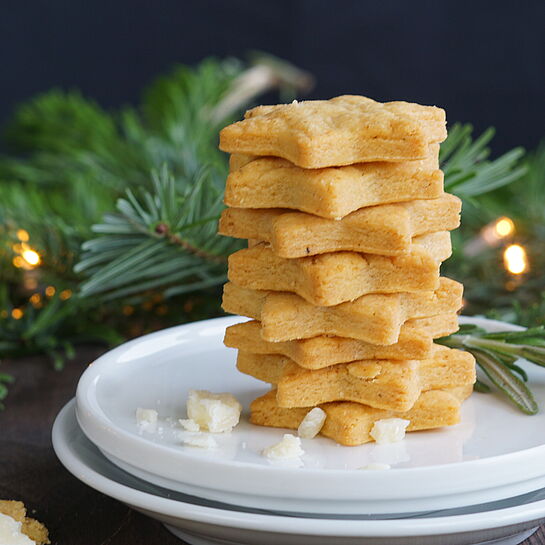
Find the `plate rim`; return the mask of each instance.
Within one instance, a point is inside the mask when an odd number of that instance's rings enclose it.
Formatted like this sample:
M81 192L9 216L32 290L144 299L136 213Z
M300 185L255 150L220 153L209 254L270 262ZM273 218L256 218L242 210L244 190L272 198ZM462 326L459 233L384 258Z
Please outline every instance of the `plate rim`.
M52 442L55 453L62 464L72 475L85 484L119 501L147 511L180 519L261 532L284 533L303 535L354 537L411 537L441 535L446 533L450 535L501 528L507 528L521 524L540 522L545 519L545 499L526 504L477 513L415 519L360 520L303 518L294 516L268 515L224 510L161 497L135 489L110 479L78 458L64 433L72 414L76 425L75 412L76 401L74 397L58 413L52 429Z
M133 447L149 454L160 452L167 456L174 456L192 465L196 472L227 467L225 461L206 458L201 459L182 450L178 451L171 446L148 442L116 426L100 408L98 414L91 405L86 394L92 386L102 367L106 366L117 355L140 343L185 329L199 329L212 326L218 328L247 320L237 316L228 316L184 324L149 334L130 341L119 346L99 357L83 374L79 381L76 394L78 421L83 431L91 441L100 444L100 448L119 458L119 455L97 438L97 435L107 433L117 441L121 438ZM523 467L528 459L534 459L545 451L545 444L518 451L474 460L414 468L395 468L395 475L401 478L428 479L446 469L451 473L477 471L488 466L506 464ZM347 479L369 485L380 482L382 476L377 472L363 472L358 470L305 468L304 473L309 480L318 477L322 480L327 479ZM251 481L254 475L264 479L280 474L288 478L301 476L301 469L260 465L249 462L229 460L228 468L246 472L245 479ZM515 330L524 329L513 324L477 317L460 317L460 323L472 323L484 320L492 326ZM258 495L262 497L275 497L275 492L262 489ZM511 484L522 480L512 476L504 484ZM188 480L189 485L207 486ZM350 496L342 499L353 500L359 496ZM239 493L256 495L242 489ZM523 478L528 479L538 475L530 475ZM544 469L539 476L545 474ZM142 468L149 472L149 468ZM403 499L403 495L396 498Z

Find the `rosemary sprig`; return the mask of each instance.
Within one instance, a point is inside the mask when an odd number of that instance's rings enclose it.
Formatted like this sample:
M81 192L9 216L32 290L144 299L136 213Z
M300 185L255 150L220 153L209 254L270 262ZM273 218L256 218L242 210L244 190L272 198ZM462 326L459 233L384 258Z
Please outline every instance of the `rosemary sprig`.
M521 331L505 331L490 333L476 326L463 324L457 333L437 340L439 344L468 351L475 356L477 363L491 382L525 413L530 415L538 413L538 406L531 391L526 384L528 377L526 371L517 364L521 361L527 361L545 368L545 330L543 326L531 328ZM474 387L479 392L489 392L491 387L479 380Z

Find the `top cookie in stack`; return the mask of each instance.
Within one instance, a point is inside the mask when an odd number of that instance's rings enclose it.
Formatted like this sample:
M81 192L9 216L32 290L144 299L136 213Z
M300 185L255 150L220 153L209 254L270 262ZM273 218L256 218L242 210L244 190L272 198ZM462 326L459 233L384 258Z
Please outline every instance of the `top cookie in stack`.
M220 149L232 153L225 197L227 206L220 221L219 233L249 240L249 248L235 253L229 259L229 282L225 287L223 306L226 311L244 315L256 320L228 328L225 344L239 349L238 369L274 384L277 389L252 404L252 422L265 425L295 427L304 415L300 408L323 404L329 416L322 432L347 445L370 441L368 426L385 411L404 412L413 409L412 430L451 424L458 418L457 408L474 380L474 362L465 353L434 346L431 340L457 330L456 312L461 306L462 285L439 276L439 264L451 255L450 231L459 225L460 200L443 192L443 177L438 164L439 143L446 138L445 115L442 109L403 102L380 103L360 96L343 96L330 100L257 107L247 112L244 120L224 128L220 135ZM438 390L432 396L439 418L430 418L427 390Z

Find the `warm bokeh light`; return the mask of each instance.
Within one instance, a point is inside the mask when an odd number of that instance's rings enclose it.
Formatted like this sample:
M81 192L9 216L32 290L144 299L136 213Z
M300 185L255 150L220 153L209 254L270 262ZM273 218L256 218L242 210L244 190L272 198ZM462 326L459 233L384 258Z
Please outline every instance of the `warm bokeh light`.
M32 266L36 266L40 264L41 259L39 255L35 250L29 249L25 249L22 253L23 258L28 264Z
M512 244L505 249L503 256L505 268L512 274L516 275L521 274L527 271L529 267L526 251L523 246L516 244Z
M38 252L32 248L27 244L28 238L28 233L23 229L19 229L17 232L17 236L20 242L12 245L12 249L14 253L19 254L13 258L13 265L18 268L22 268L29 270L40 265L41 261L41 258Z
M514 222L510 218L506 217L502 217L496 220L495 227L495 231L498 237L503 238L514 234L515 228Z
M69 299L72 295L72 291L70 289L66 289L62 291L61 291L59 296L61 300L65 300Z
M54 296L56 291L54 286L48 286L45 290L45 292L46 296L50 297Z
M14 308L11 313L13 319L17 320L22 318L24 313L23 312L20 308Z
M29 299L30 302L35 306L41 305L41 295L38 293L34 293Z
M509 218L504 216L497 219L484 227L481 232L481 237L487 245L494 247L500 244L502 240L512 236L515 232L515 223Z
M18 268L22 268L25 267L26 263L26 261L20 256L15 256L12 261L13 265Z
M27 231L23 229L19 229L16 234L17 238L21 241L24 242L28 242L29 238L29 235Z

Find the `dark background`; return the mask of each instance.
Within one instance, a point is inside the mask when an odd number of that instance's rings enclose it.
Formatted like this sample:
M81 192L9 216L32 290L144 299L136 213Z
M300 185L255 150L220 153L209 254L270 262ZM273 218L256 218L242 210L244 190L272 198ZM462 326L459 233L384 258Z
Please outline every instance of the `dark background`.
M479 131L492 125L498 128L493 150L497 153L519 144L532 149L545 135L545 4L544 0L481 1L355 0L200 0L30 0L0 0L0 55L2 79L0 87L0 123L4 122L17 102L53 86L77 87L107 107L135 101L142 86L177 62L192 64L207 56L243 56L250 50L259 49L289 60L314 74L318 82L310 97L325 98L344 93L365 94L379 100L402 99L446 107L449 121L471 121Z

